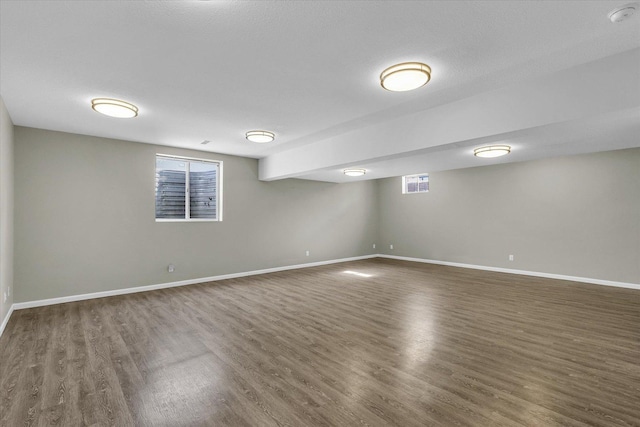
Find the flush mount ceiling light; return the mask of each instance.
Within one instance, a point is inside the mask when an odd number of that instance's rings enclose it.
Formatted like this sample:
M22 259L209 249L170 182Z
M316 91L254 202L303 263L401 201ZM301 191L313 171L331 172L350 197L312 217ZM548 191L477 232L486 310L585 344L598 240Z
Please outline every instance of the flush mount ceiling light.
M246 133L246 139L252 142L261 143L266 143L271 142L275 139L275 135L273 132L258 130L253 130L255 131L250 131Z
M111 117L120 118L132 118L138 116L138 108L132 104L121 100L106 98L96 98L91 101L92 110Z
M365 169L345 169L343 172L345 175L353 177L361 176L365 175L366 171Z
M612 23L618 23L623 21L629 18L635 13L639 6L637 3L630 3L623 6L613 9L608 15L608 17Z
M431 69L427 64L416 62L406 62L391 66L383 71L380 76L380 83L383 88L390 91L407 91L419 88L427 84L431 77Z
M478 157L488 158L492 158L502 156L510 153L511 147L507 145L494 145L492 146L486 146L474 149L474 155Z

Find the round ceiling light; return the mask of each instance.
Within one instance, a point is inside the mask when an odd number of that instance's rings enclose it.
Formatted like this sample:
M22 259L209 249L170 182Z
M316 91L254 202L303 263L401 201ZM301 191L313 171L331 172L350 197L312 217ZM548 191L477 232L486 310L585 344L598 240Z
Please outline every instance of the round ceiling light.
M250 131L246 133L246 139L252 142L259 143L266 143L271 142L275 139L275 135L273 132L258 130L253 130L255 131Z
M425 64L417 62L406 62L391 66L383 71L380 76L380 83L383 88L390 91L407 91L419 88L427 84L431 77L431 68Z
M118 118L132 118L138 116L138 108L132 104L121 100L106 98L96 98L91 101L92 110L108 116Z
M511 147L507 145L494 145L492 146L486 146L474 149L474 155L478 157L488 158L492 158L502 156L510 153Z
M611 11L608 15L608 17L612 23L618 23L623 21L627 19L633 15L638 7L638 4L632 3L619 7L618 7Z
M356 177L365 175L366 171L365 169L346 169L342 172L347 176Z

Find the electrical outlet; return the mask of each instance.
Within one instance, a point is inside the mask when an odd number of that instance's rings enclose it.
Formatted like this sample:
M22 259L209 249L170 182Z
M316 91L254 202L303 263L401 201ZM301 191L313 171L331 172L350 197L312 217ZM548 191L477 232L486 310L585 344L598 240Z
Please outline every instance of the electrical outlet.
M306 254L307 257L310 256L310 251L308 250L307 249Z
M8 296L11 296L11 288L10 286L7 290Z
M393 244L390 244L390 249L393 250L394 249Z
M374 242L373 247L374 250L376 248L376 244Z
M3 297L3 302L6 302L8 297L7 294L7 292L4 292L3 295L4 299Z
M175 270L175 266L173 264L169 264L167 269L169 273L173 273Z
M514 261L514 255L510 254L509 257L509 261Z

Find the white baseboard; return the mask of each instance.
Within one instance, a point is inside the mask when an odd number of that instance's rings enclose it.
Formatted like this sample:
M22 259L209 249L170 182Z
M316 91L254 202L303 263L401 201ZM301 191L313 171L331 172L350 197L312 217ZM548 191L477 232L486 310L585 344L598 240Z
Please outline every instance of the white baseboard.
M7 314L0 325L0 337L1 337L7 325L12 313L13 313L15 306L15 304L12 304L9 309L8 313Z
M442 265L465 268L482 270L506 273L564 280L593 284L633 289L640 290L640 284L621 282L564 275L513 269L494 267L476 265L427 259L381 254L376 257L416 262Z
M151 285L97 292L25 302L14 303L12 308L17 310L64 303L92 299L135 293L189 285L208 282L249 276L282 271L305 268L344 262L373 258L379 255L368 255L323 261L264 269L216 276Z

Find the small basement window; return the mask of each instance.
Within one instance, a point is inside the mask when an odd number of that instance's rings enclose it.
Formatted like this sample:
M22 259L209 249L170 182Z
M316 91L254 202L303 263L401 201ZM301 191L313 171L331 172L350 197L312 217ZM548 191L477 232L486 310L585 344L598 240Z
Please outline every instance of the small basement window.
M420 193L429 192L429 174L417 174L415 175L408 175L402 177L402 194Z
M156 159L155 198L155 215L156 221L222 221L222 162L157 154Z

